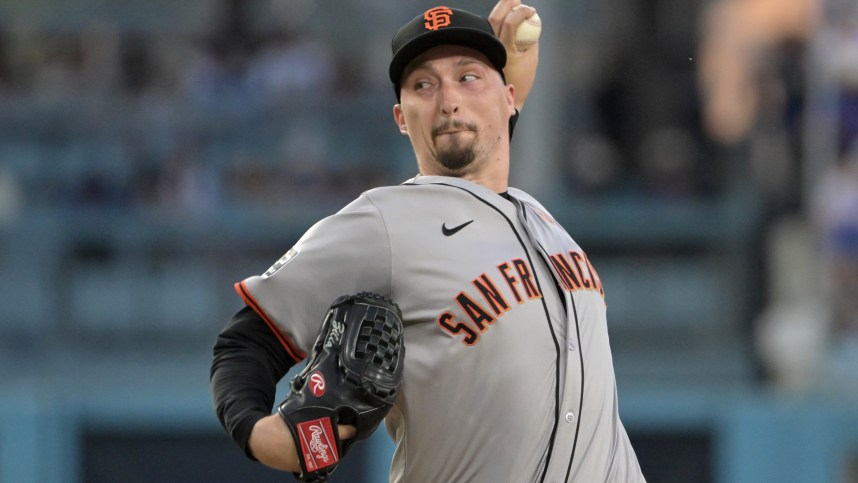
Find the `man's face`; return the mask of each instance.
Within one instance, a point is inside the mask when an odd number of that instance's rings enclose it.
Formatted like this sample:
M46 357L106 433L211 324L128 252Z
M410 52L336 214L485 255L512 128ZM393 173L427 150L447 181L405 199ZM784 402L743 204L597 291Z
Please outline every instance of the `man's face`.
M504 84L500 75L483 55L476 50L464 46L445 45L429 49L411 62L405 72L401 85L401 103L394 107L394 117L401 131L410 137L422 173L459 176L477 172L499 156L499 149L508 144L508 120L514 112L513 87Z

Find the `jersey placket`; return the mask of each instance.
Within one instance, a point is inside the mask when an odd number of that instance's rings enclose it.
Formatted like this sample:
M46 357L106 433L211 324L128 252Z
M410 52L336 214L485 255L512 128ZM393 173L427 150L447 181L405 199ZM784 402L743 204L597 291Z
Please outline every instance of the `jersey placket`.
M546 246L556 249L560 245L567 250L571 248L564 240L565 233L557 226L546 223L532 213L528 217L528 207L520 201L516 200L519 220L525 230L528 240L538 254L539 267L533 267L536 272L547 275L541 278L547 282L550 277L552 284L546 284L545 290L549 290L549 285L553 286L559 298L563 301L565 317L563 321L552 321L560 340L559 366L560 372L560 386L559 417L550 455L549 464L543 481L567 481L570 472L580 426L580 420L583 403L583 356L581 352L576 305L573 294L561 289L562 285L546 250ZM558 327L556 322L560 322L564 326Z

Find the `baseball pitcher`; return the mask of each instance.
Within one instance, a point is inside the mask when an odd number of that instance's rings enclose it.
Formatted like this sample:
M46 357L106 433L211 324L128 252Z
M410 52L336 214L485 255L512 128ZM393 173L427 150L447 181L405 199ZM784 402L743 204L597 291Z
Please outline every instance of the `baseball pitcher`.
M291 472L304 481L324 481L353 443L369 435L382 420L397 446L390 469L391 482L645 482L618 412L617 394L606 320L606 290L592 260L542 204L528 194L508 186L511 129L534 78L537 45L515 43L517 28L536 11L513 0L500 0L488 19L446 5L426 9L394 34L389 75L398 102L392 107L395 125L413 146L419 175L399 185L371 189L335 214L318 222L266 272L240 281L235 287L246 304L219 336L210 378L218 417L251 459ZM309 359L286 400L271 414L275 384L293 364Z

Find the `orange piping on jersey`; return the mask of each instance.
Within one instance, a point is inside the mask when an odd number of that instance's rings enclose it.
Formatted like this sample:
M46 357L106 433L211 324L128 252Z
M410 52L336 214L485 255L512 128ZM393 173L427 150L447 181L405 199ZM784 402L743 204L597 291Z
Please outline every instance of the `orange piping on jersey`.
M261 307L252 295L243 281L235 284L235 290L244 301L264 320L266 324L273 332L289 355L295 362L299 362L306 358L306 354L295 346L291 340L270 318Z

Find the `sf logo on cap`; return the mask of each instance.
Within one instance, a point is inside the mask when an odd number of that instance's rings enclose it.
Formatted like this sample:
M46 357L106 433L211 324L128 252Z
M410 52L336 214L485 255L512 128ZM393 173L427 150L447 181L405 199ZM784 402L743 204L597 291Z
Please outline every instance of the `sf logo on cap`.
M424 25L427 30L435 30L450 25L450 18L453 14L452 9L442 6L440 7L436 7L426 11L424 14L424 18L426 21Z

